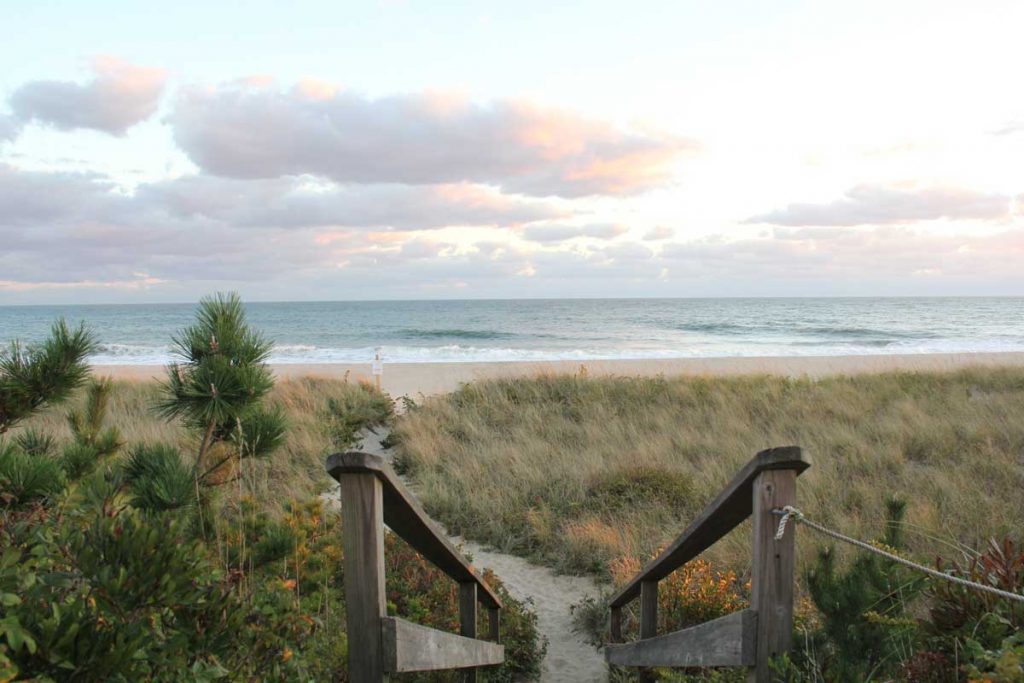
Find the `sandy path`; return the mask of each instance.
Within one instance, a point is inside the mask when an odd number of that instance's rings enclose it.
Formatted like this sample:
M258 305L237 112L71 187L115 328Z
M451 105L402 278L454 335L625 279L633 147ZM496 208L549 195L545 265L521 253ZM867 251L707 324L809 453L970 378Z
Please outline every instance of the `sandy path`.
M510 593L518 599L532 598L538 621L538 630L549 639L548 651L543 664L541 681L553 683L587 683L607 680L608 672L602 653L574 633L570 607L588 595L595 596L599 593L596 584L589 578L557 575L547 568L534 565L519 557L488 551L478 544L453 536L452 541L462 546L465 552L472 556L474 565L492 569L503 582Z
M545 683L593 683L607 680L607 670L602 653L573 632L570 606L588 595L598 595L598 586L589 578L557 575L547 568L535 565L519 557L490 551L476 543L457 537L451 537L452 541L471 555L475 566L492 569L503 581L510 594L521 600L531 598L538 618L538 630L549 642L540 680ZM387 433L385 429L375 433L364 431L361 450L390 460L393 454L380 443ZM329 493L329 504L337 505L337 493Z

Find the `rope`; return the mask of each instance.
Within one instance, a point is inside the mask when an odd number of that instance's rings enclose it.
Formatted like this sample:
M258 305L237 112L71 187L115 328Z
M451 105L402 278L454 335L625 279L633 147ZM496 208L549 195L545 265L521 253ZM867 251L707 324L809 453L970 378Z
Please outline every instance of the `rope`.
M1024 603L1024 595L1007 591L991 586L975 582L942 572L927 566L919 564L860 540L852 538L807 519L800 510L792 506L786 506L780 509L772 510L773 514L782 516L774 540L781 540L785 533L786 527L790 519L800 523L834 539L845 542L866 551L874 553L896 563L921 572L932 577L998 596L1006 599Z

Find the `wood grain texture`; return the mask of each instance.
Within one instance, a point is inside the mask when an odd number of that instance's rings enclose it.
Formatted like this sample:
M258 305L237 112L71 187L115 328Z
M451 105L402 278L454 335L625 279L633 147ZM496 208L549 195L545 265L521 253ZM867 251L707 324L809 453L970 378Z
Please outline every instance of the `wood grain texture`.
M491 642L469 638L419 625L394 617L384 617L381 621L380 628L383 644L383 662L386 670L393 673L466 668L501 664L504 660L504 646Z
M637 667L686 667L749 666L754 664L757 615L749 608L702 624L664 635L629 643L607 646L605 651L606 661L611 665Z
M477 638L477 619L478 615L477 604L477 584L472 582L459 584L459 601L460 633L463 637L472 638ZM476 669L469 669L462 674L463 683L477 683L477 674Z
M344 576L350 680L376 683L386 680L383 664L380 619L386 615L386 601L384 567L384 538L381 481L371 473L347 475L340 480L343 523Z
M770 683L772 678L769 663L771 657L788 652L792 644L793 619L795 524L788 525L784 537L779 540L774 539L780 519L771 510L796 504L796 472L789 470L775 470L760 473L754 483L752 493L753 515L753 557L751 579L751 608L758 613L755 668L747 680L759 683Z

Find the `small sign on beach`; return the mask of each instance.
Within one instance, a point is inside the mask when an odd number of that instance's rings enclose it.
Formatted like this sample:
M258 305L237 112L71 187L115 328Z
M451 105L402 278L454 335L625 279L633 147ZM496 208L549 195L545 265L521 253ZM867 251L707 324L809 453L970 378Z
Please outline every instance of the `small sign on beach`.
M371 372L374 377L376 389L381 390L381 386L383 371L383 361L381 357L381 348L377 347L375 350L375 356L371 364Z

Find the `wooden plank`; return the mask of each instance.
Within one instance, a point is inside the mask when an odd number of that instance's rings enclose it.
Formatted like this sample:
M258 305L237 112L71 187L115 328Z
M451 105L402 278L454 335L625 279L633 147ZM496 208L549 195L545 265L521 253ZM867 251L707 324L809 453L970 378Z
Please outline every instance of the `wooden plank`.
M343 523L344 576L350 680L377 683L386 680L383 664L380 619L386 615L386 601L384 567L384 537L381 481L371 473L347 475L340 480Z
M792 643L793 617L795 524L788 524L784 537L777 541L775 536L780 518L772 513L773 509L795 504L797 472L786 470L762 472L754 482L752 494L753 514L753 556L751 580L751 608L758 613L755 669L750 672L748 680L757 683L770 683L772 676L769 665L770 658L790 651Z
M684 563L694 558L747 518L752 512L752 490L754 479L763 472L778 470L789 470L799 474L811 465L798 446L771 448L760 452L747 463L719 495L714 499L677 539L654 560L649 563L628 583L614 595L610 603L610 607L620 607L638 597L642 581L657 581L663 579Z
M640 639L654 639L657 634L658 590L658 581L641 581L640 604ZM642 670L639 676L640 683L653 683L656 679L654 672L647 670Z
M488 608L488 637L492 642L499 643L500 641L500 610L496 608Z
M500 599L465 558L458 551L402 484L383 458L365 453L350 452L330 455L327 459L326 468L334 479L340 481L341 475L352 473L371 473L379 478L383 486L384 523L425 558L459 583L474 582L478 585L478 600L488 607L502 608Z
M611 665L637 667L692 667L749 666L754 663L757 614L749 609L738 612L695 626L657 637L624 644L608 645L605 651L606 661Z
M609 623L610 639L610 643L619 643L623 642L622 627L622 607L612 607L610 611L610 625Z
M383 642L383 661L385 670L392 673L465 668L500 664L504 662L504 646L488 641L473 639L415 624L396 617L384 617L379 624Z
M465 637L475 639L477 635L477 583L468 582L459 584L459 598L460 634ZM477 683L477 672L475 668L463 672L463 683Z

